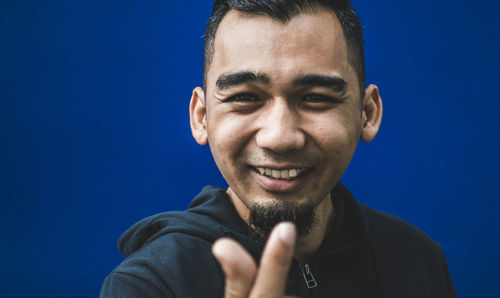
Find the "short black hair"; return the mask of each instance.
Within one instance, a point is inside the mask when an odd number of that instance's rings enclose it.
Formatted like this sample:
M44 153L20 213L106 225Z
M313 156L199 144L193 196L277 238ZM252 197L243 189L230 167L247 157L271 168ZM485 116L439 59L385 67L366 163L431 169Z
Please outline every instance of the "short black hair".
M361 100L364 95L365 83L366 79L365 76L364 53L363 46L364 42L363 37L362 23L356 12L351 5L350 0L216 0L213 6L212 13L207 25L204 37L204 62L203 85L206 90L206 78L213 56L215 35L219 25L226 14L231 10L235 10L250 14L265 15L285 23L293 17L304 13L313 12L319 9L324 9L333 12L337 17L342 27L347 46L349 63L354 67L359 81L359 85L361 96Z

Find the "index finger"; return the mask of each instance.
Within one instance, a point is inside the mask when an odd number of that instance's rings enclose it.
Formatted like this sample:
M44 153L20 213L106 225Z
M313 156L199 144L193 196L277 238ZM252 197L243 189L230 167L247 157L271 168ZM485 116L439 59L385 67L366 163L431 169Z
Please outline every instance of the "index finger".
M291 223L285 222L277 225L273 230L266 244L253 288L249 297L259 297L280 298L284 296L286 282L295 246L296 232L295 226Z
M254 281L257 269L253 260L249 253L237 242L228 238L223 238L216 241L212 247L212 253L220 264L225 274L225 298L247 298Z

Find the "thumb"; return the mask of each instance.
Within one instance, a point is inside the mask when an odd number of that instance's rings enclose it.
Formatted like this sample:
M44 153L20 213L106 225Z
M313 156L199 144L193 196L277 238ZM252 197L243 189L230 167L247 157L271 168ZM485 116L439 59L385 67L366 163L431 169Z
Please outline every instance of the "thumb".
M284 297L285 286L294 251L296 236L296 228L291 222L282 222L273 229L264 249L254 286L251 293L251 297Z

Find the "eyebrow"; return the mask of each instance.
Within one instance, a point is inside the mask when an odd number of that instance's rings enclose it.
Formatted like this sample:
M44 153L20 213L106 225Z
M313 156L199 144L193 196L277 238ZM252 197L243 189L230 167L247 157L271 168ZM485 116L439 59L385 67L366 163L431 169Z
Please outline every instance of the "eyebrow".
M325 87L335 92L344 93L346 92L347 82L342 79L341 77L337 76L333 76L317 74L307 74L299 77L293 81L293 87L306 86L316 86Z
M222 90L228 89L244 83L251 82L256 82L261 83L265 85L270 85L270 78L265 74L260 73L256 73L249 71L241 71L238 72L223 74L217 79L216 84L217 89Z

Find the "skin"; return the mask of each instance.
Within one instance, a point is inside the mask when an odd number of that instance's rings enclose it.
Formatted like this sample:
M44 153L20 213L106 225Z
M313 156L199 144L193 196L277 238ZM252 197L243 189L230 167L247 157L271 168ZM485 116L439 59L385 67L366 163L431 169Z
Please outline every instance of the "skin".
M215 161L229 186L227 192L238 213L244 220L248 220L249 206L256 204L271 205L283 200L294 201L297 205L308 203L314 205L318 221L309 234L295 241L295 229L285 226L296 245L284 245L274 231L269 239L263 258L269 257L268 265L265 269L250 266L253 261L241 246L225 238L215 243L213 250L226 275L226 297L251 297L259 289L271 284L280 290L263 297L283 297L284 283L292 255L303 264L318 249L334 217L335 211L330 196L331 191L345 171L355 151L359 139L368 142L374 138L379 128L382 115L382 105L377 86L369 85L365 90L365 98L359 98L358 79L353 67L348 63L346 45L341 27L336 17L328 11L321 10L311 13L298 15L285 24L264 16L244 14L231 10L220 23L215 39L213 61L207 73L207 90L198 87L193 90L190 106L191 127L194 138L201 145L209 144ZM292 183L261 176L255 167L279 169L304 168L304 173ZM251 73L262 80L246 80L224 84L217 84L225 81L221 79L236 73ZM299 78L310 77L335 78L334 83L327 86L315 79L297 84Z

